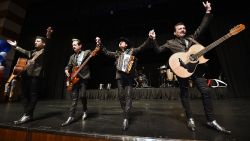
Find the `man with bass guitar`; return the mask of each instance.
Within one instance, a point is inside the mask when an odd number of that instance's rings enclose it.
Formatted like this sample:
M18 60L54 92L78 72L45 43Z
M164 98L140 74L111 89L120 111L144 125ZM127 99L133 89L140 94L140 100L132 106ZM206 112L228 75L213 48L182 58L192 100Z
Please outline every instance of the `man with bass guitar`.
M72 47L75 53L71 55L68 63L66 67L65 68L65 73L67 77L67 81L66 87L67 85L67 91L70 95L72 100L72 103L69 112L69 116L66 121L61 124L61 126L65 126L71 124L75 119L75 115L79 96L82 103L82 120L85 120L87 117L87 101L86 92L88 81L89 78L90 80L90 71L89 67L88 62L91 57L95 56L100 47L97 46L94 51L88 50L83 50L83 46L81 41L78 39L72 39Z

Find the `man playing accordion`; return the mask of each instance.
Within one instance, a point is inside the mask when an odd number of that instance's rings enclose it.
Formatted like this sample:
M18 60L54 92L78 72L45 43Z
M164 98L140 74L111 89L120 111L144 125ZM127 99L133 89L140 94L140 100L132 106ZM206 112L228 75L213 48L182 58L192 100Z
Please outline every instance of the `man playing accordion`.
M130 113L132 105L132 89L134 81L135 75L136 77L135 70L137 60L136 58L137 54L141 53L146 47L152 43L155 44L155 33L152 29L149 33L148 38L143 44L136 48L132 47L130 42L127 38L123 37L120 38L119 43L119 50L115 52L109 51L104 47L102 47L102 51L105 55L116 59L116 77L118 89L118 95L124 117L122 126L123 130L127 130L129 123ZM101 39L97 36L96 41L97 44L101 44Z

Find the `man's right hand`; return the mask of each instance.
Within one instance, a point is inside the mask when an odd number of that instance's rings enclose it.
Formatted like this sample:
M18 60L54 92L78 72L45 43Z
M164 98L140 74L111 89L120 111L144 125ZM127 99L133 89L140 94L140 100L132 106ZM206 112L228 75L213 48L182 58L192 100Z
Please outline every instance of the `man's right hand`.
M17 47L17 42L15 41L7 40L7 41L11 46L16 47Z
M66 68L65 73L67 77L70 77L70 74Z

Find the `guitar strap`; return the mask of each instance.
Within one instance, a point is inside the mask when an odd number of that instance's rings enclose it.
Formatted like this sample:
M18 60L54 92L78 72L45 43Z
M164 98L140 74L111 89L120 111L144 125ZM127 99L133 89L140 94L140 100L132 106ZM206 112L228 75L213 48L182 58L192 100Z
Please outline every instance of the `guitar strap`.
M192 42L190 43L191 45L193 41L193 43L201 45L199 42L194 39L190 37L188 38L186 38Z
M44 52L44 49L40 49L42 50L36 51L32 54L33 58L32 56L32 59L28 60L26 67L26 69L29 69L31 66L32 65L34 64L30 64L30 61L35 62L38 57ZM35 56L33 56L33 55L34 55Z
M31 55L33 56L31 60L34 61L44 52L44 49L40 49L42 50L36 51Z

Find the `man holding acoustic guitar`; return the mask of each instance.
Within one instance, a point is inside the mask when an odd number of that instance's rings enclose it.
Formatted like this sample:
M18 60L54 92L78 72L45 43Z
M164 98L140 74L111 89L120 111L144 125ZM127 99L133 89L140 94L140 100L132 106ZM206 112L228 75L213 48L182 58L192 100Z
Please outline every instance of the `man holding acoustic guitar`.
M74 54L70 56L70 58L68 64L65 69L65 73L67 77L67 85L66 83L67 88L67 92L70 93L71 99L72 99L72 103L69 112L69 116L66 121L61 124L61 126L65 126L71 124L75 119L75 114L79 97L80 97L82 104L82 120L85 120L87 117L87 101L86 92L88 81L89 78L90 80L90 71L88 63L91 57L95 56L96 54L99 50L99 46L95 46L97 47L91 52L91 50L84 50L81 41L78 39L72 39L72 47L74 51Z
M39 36L36 37L34 44L35 49L30 51L28 51L18 46L16 41L7 40L8 43L12 46L18 51L26 55L28 59L24 58L19 58L19 62L18 67L13 67L17 69L15 70L12 71L17 75L21 76L22 85L21 87L22 91L21 96L21 100L23 104L24 110L23 116L18 120L13 122L15 123L13 124L21 124L29 121L33 119L33 113L38 100L39 94L40 85L42 72L43 71L44 55L44 51L47 41L48 38L49 40L53 31L51 27L49 27L48 26L46 35L47 39L45 37Z
M167 41L166 43L159 47L155 47L156 52L160 53L166 50L171 50L173 54L181 52L188 52L188 51L193 44L199 43L195 41L204 31L207 27L212 17L211 10L211 6L210 2L207 1L202 3L206 10L206 13L200 25L192 35L186 35L186 29L185 24L181 22L176 24L174 28L174 32L175 38ZM206 80L203 76L204 72L204 68L202 68L202 65L197 66L197 68L193 69L190 65L182 60L179 56L176 61L178 64L186 69L191 69L195 70L194 74L191 77L191 78L197 87L202 96L202 100L207 120L207 126L221 132L226 133L231 133L231 131L227 130L216 122L213 111L212 100L210 94L211 91L207 84ZM180 75L177 74L178 69L174 70L175 67L171 67L172 63L170 58L169 62L170 66L173 70L177 76L179 82L180 92L180 98L188 119L187 123L187 127L192 131L195 131L196 128L191 109L190 107L188 89L188 77ZM197 59L195 58L191 58L194 56L189 55L191 56L187 57L190 61Z

